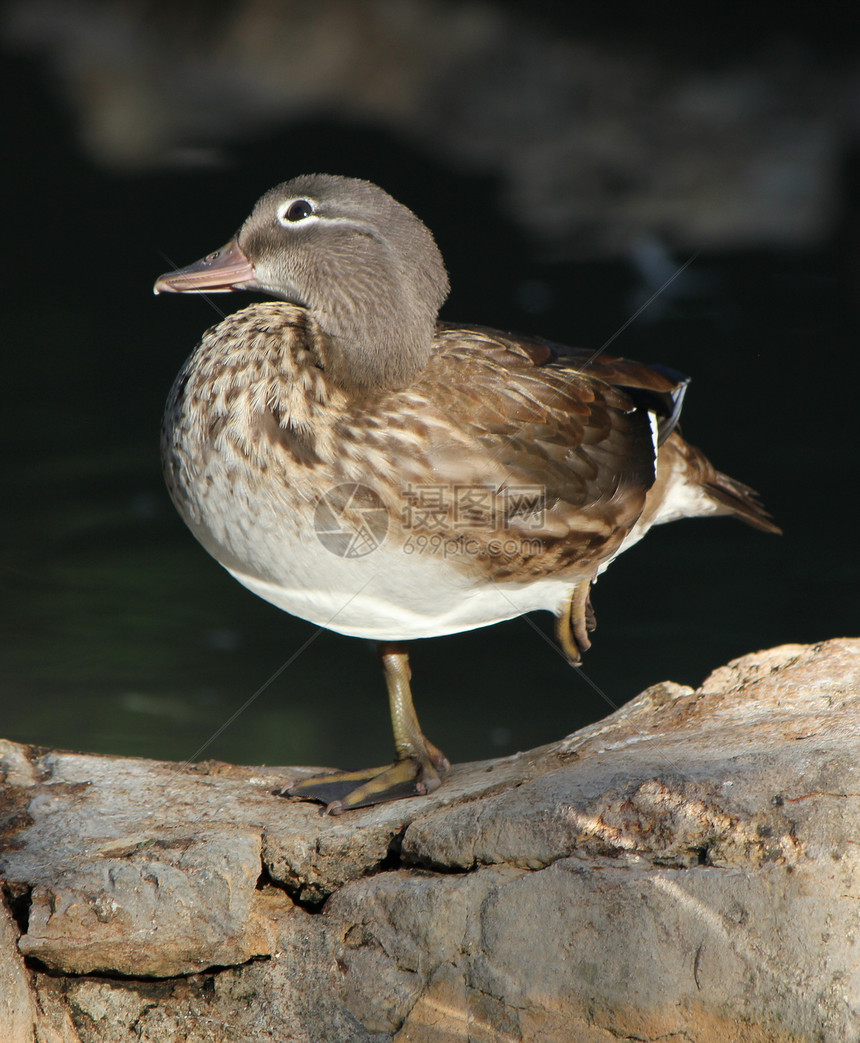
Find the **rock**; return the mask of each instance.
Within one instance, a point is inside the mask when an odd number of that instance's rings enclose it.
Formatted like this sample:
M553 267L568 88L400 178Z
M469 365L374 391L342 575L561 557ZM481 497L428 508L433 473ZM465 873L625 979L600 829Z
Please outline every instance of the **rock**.
M624 1038L708 1041L843 1040L856 1037L860 1018L860 881L857 837L860 814L860 639L758 652L716 670L698 690L667 683L651 688L608 718L553 745L498 761L458 766L435 794L327 819L312 805L283 800L273 792L308 769L244 768L212 763L190 767L2 745L0 863L8 904L0 913L0 1037L4 1043L191 1040L405 1041L502 1040L592 1043Z
M53 979L41 974L33 975L27 968L23 957L18 950L19 929L6 902L0 899L0 1040L4 1043L82 1043L75 1029L61 990Z

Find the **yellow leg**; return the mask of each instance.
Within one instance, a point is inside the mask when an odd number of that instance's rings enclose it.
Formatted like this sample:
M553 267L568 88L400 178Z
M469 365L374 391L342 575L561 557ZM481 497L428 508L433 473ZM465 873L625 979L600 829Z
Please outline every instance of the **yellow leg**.
M289 787L285 794L320 801L326 804L326 812L332 814L402 798L430 793L441 785L442 776L449 766L447 759L422 733L413 704L410 685L411 674L405 644L380 643L379 650L387 686L395 749L395 761L389 766L362 771L334 773L309 779Z
M572 588L570 597L556 624L556 637L563 651L571 664L579 665L582 653L592 647L588 632L595 630L596 622L589 598L591 581L583 580Z

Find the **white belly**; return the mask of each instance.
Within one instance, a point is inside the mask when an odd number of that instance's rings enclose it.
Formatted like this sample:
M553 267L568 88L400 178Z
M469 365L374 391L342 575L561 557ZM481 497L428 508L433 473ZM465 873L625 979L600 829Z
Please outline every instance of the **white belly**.
M242 585L286 612L342 634L378 640L399 641L445 635L497 623L537 609L558 611L568 595L574 579L492 582L457 547L423 549L406 541L402 530L394 529L367 553L351 557L333 551L315 529L313 507L299 512L256 495L235 476L228 495L217 484L208 486L196 502L178 501L181 513L197 539Z
M455 633L496 623L536 609L557 610L570 591L571 581L547 580L528 583L484 583L476 586L475 581L439 559L404 553L401 549L378 549L362 559L326 561L327 551L321 548L312 558L293 562L294 568L279 581L265 580L229 567L230 573L251 591L289 613L344 635L380 640L403 641Z

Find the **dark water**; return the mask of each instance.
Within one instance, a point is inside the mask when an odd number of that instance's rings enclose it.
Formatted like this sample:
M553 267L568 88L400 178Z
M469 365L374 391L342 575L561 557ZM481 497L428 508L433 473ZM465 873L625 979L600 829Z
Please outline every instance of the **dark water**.
M176 759L209 756L241 762L363 764L388 759L390 742L384 691L372 647L288 617L245 591L199 548L175 515L162 485L158 452L160 411L172 378L200 334L218 318L202 298L154 299L150 284L170 263L185 264L227 240L263 189L300 171L327 170L372 178L415 208L437 234L455 287L443 317L535 333L569 343L599 346L626 321L642 298L641 280L628 262L566 263L543 260L499 206L492 182L455 171L377 132L315 122L244 145L231 164L182 174L112 175L87 162L72 136L70 116L35 65L16 57L3 63L7 90L14 93L6 181L3 386L4 498L0 580L0 735L41 745ZM581 674L569 668L550 644L551 620L547 614L412 646L415 698L425 731L456 761L498 755L559 738L664 678L695 685L725 660L776 643L813 641L858 632L856 239L839 229L819 251L700 255L688 293L660 301L613 343L612 351L673 366L693 377L685 413L685 434L722 469L758 488L786 534L771 538L724 519L664 526L614 565L593 594L599 628ZM306 649L210 743L212 736L310 639ZM846 221L857 214L857 184L846 178ZM236 311L249 297L218 297L218 306Z

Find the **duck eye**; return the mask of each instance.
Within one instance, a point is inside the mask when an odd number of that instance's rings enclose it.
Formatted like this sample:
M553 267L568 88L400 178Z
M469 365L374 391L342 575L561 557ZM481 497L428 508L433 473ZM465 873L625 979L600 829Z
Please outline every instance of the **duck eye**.
M299 199L290 204L283 214L282 221L289 222L297 222L303 220L313 214L313 208L311 203L304 199Z

